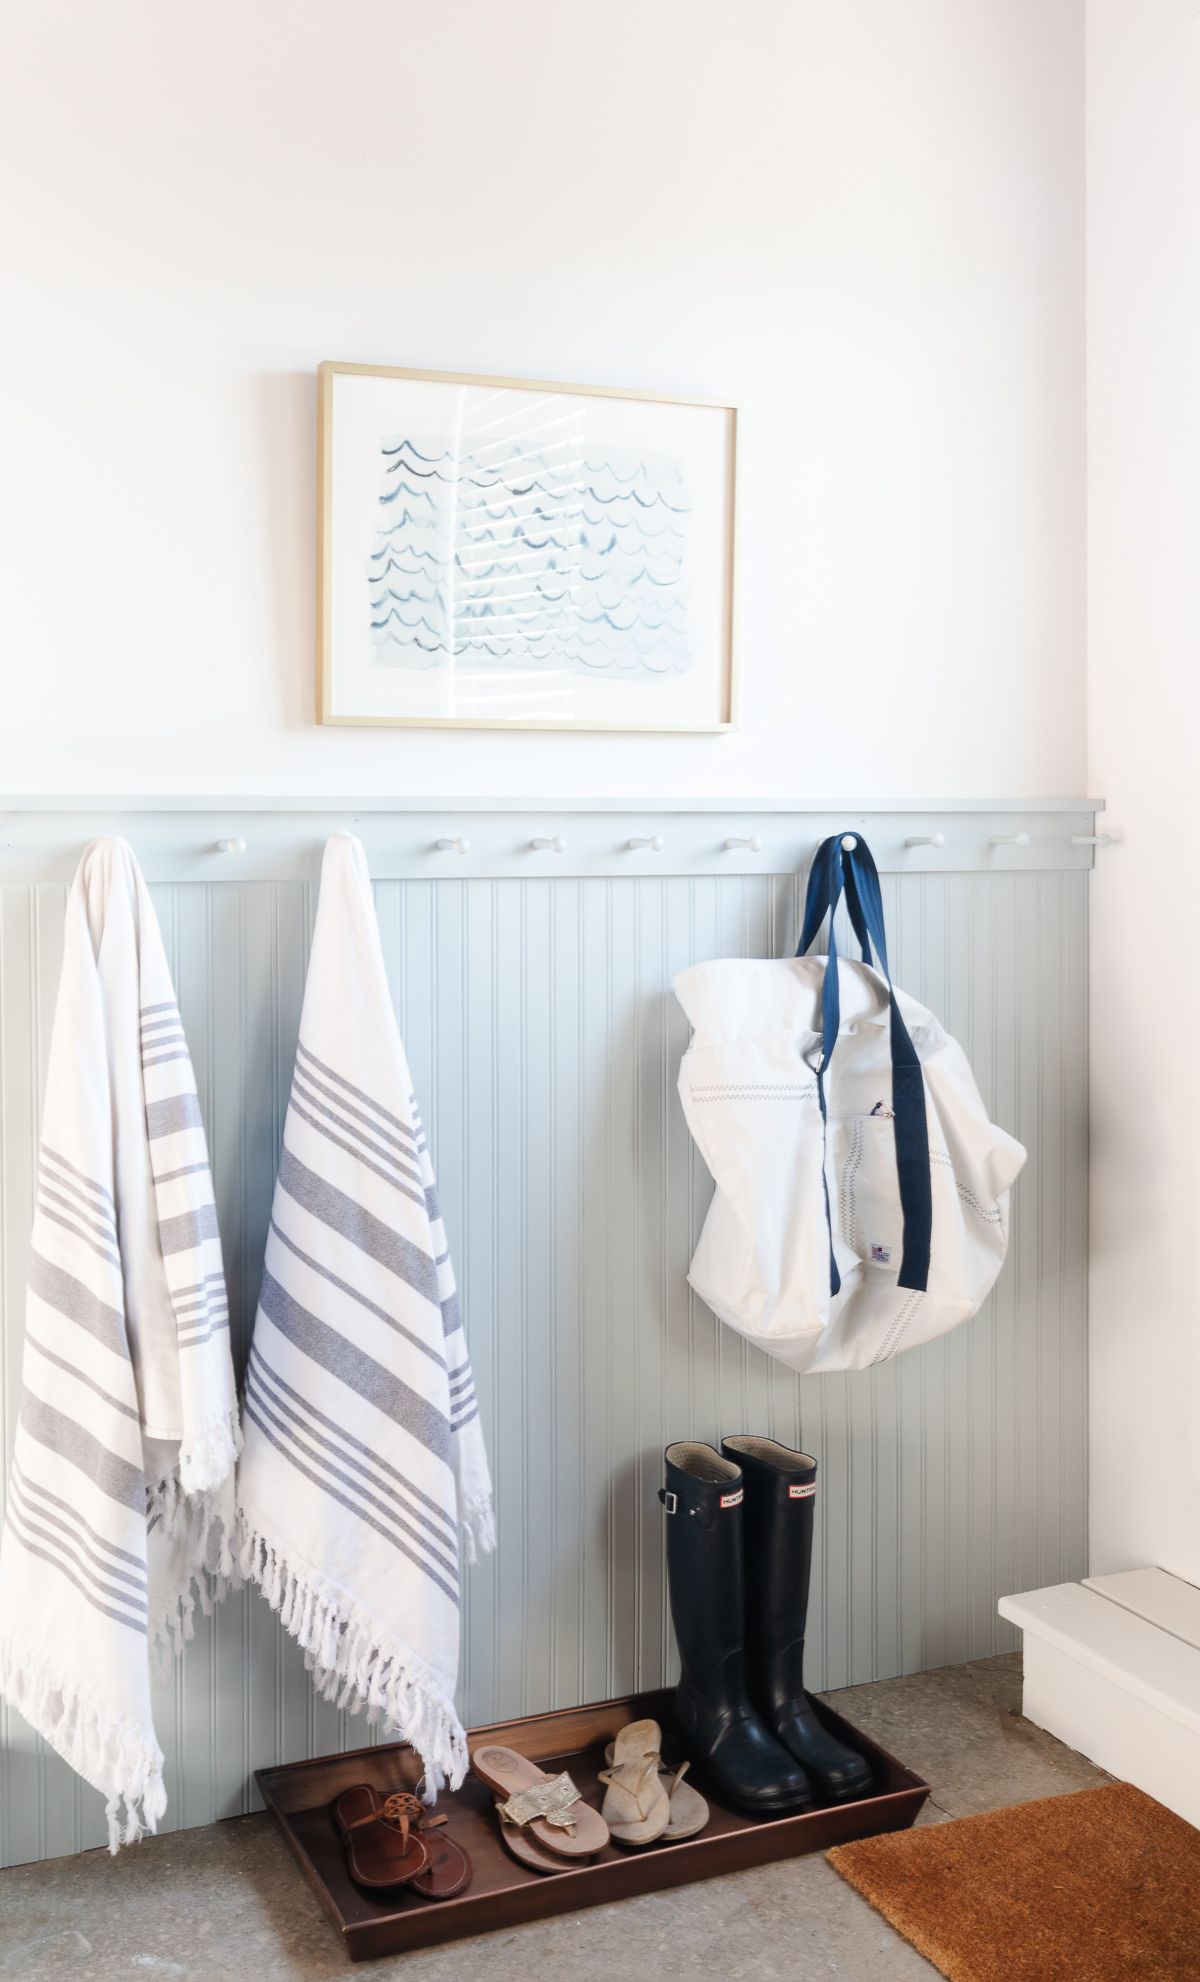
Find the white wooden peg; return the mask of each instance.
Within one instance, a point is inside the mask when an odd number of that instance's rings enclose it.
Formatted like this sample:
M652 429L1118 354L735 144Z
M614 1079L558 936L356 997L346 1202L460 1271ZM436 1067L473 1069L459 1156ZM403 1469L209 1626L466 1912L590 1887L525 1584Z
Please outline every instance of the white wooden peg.
M560 834L548 837L534 837L530 843L530 849L537 851L551 851L559 855L565 851L566 843L564 838Z
M858 844L857 836L853 834L844 834L841 839L841 846L844 851L851 853L855 850Z
M758 835L747 837L727 837L724 842L724 850L746 850L757 853L761 850L762 842Z
M648 837L637 836L631 837L626 842L627 849L632 851L645 850L660 852L663 847L663 841L660 835L656 834Z
M247 849L247 844L244 838L238 837L221 838L216 844L216 850L220 853L226 855L243 855Z
M1079 834L1070 836L1070 844L1077 846L1107 847L1122 844L1122 834L1116 831L1087 835Z
M993 847L1009 846L1024 847L1030 845L1030 836L1028 832L1022 831L1015 834L1007 835L994 835L990 837L989 844Z
M945 843L945 836L941 831L930 834L909 836L904 840L905 849L912 849L927 846L937 848L943 847Z
M438 839L436 843L437 850L445 852L453 852L461 855L467 853L470 847L469 839L461 837L443 837Z

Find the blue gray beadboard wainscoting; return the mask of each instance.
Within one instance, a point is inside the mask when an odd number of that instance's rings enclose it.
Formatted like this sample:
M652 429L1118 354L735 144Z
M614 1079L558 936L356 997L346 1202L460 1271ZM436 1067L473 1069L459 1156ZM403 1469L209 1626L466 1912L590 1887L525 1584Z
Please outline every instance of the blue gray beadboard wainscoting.
M113 831L128 837L153 885L209 1132L239 1368L255 1306L324 838L346 828L365 841L400 1020L432 1142L498 1494L499 1553L468 1574L463 1699L469 1724L603 1698L672 1677L657 1484L666 1440L757 1429L815 1452L821 1465L809 1683L824 1688L985 1656L1016 1643L995 1612L998 1595L1076 1578L1085 1572L1087 884L1097 830L1091 801L807 811L736 804L498 806L484 802L144 801L14 801L0 811L0 1214L3 1424L10 1438L18 1402L25 1274L42 1080L59 969L65 890L86 840ZM669 988L679 968L719 955L787 955L795 946L803 871L820 837L841 827L863 830L882 869L895 979L934 1009L968 1052L991 1116L1028 1146L1029 1162L1015 1189L1011 1257L983 1313L948 1338L862 1374L798 1380L726 1331L688 1290L685 1274L711 1189L676 1102L675 1079L688 1030ZM204 1621L156 1701L173 1826L194 1826L253 1807L253 1769L369 1741L367 1725L314 1698L299 1652L258 1597L243 1591ZM104 1841L103 1806L10 1710L0 1709L0 1863L57 1855Z

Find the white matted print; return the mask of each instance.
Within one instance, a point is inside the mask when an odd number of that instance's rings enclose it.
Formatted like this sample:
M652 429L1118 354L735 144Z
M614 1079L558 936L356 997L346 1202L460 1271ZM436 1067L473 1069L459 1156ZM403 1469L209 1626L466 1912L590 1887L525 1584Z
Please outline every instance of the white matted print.
M614 391L327 363L320 367L320 719L328 723L713 730L733 721L733 555L736 412L727 406Z

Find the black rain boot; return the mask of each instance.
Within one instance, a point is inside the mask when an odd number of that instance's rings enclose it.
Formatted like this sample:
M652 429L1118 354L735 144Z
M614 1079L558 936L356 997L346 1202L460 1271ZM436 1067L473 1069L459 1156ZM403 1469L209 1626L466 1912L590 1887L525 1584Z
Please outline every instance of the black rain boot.
M675 1694L675 1716L686 1756L703 1767L724 1799L747 1813L768 1816L812 1807L812 1791L803 1769L769 1733L752 1707L746 1690L744 1644L742 1475L739 1468L702 1443L680 1442L665 1449L666 1488L659 1493L667 1513L666 1553L672 1614L681 1661L681 1675Z
M821 1799L838 1804L870 1794L874 1785L867 1760L833 1736L818 1718L803 1684L803 1661L812 1554L817 1466L815 1459L764 1437L746 1435L721 1440L726 1459L740 1467L744 1477L747 1577L747 1670L750 1694L771 1733L802 1763Z

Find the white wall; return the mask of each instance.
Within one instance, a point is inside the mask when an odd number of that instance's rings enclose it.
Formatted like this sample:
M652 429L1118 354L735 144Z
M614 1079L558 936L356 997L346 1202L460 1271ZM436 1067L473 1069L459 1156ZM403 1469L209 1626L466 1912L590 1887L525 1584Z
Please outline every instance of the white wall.
M0 788L22 791L739 793L803 797L1075 793L1083 786L1082 0L609 0L599 9L550 0L439 0L209 0L200 8L149 0L28 0L8 10L0 112L6 413L0 542L8 569ZM743 725L735 737L669 739L321 731L313 726L314 365L323 357L572 379L734 397L745 409L740 515Z
M1150 1563L1200 1582L1200 1304L1197 1273L1196 1143L1200 1111L1196 841L1200 636L1197 380L1199 363L1200 7L1190 0L1089 0L1087 22L1088 390L1090 787L1104 794L1128 844L1101 856L1092 892L1092 1007L1091 1550L1095 1573Z

